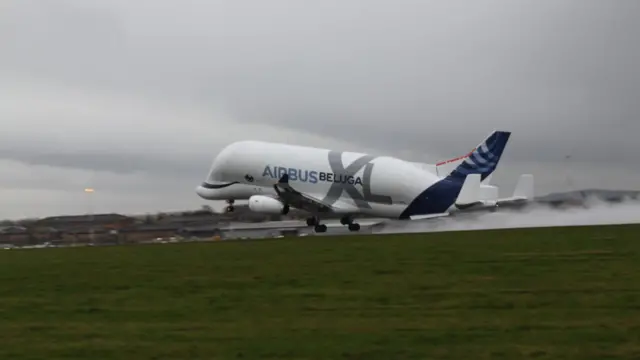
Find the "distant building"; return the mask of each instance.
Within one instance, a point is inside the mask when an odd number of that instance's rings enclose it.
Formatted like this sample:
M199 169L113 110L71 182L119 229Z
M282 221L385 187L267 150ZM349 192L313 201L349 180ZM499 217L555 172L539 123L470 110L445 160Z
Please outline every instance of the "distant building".
M31 243L36 244L60 240L63 232L57 229L52 227L41 226L39 227L33 227L29 229L30 239Z
M72 229L84 229L92 227L97 227L111 229L119 229L131 226L136 223L136 219L131 217L113 213L108 214L79 215L69 216L56 216L40 219L34 222L33 227L48 227L57 229L61 231Z
M0 227L0 243L4 244L21 245L25 245L29 244L30 236L27 228L19 226L8 226L4 227Z
M191 214L185 215L179 214L181 215L167 215L163 216L159 219L151 224L159 224L174 226L181 226L204 225L208 225L217 223L221 218L213 214Z
M68 229L61 233L61 237L55 240L50 241L55 244L61 243L64 244L115 244L120 242L118 236L120 230L96 226L91 227L85 226L83 227Z
M176 236L181 228L178 224L143 224L125 228L119 230L119 237L120 242L131 243L135 243L149 241L159 238L167 238Z
M208 238L219 237L223 237L223 233L220 228L216 225L204 225L200 226L185 227L179 231L181 236L189 237Z

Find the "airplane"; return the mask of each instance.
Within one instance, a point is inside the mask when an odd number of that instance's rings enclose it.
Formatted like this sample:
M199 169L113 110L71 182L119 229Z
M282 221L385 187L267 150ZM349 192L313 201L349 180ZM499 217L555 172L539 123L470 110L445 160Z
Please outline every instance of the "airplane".
M486 184L498 165L511 134L507 131L493 131L484 141L465 156L431 165L407 161L391 156L379 156L356 152L340 151L305 146L249 140L234 142L225 147L215 158L205 181L196 188L196 195L208 200L225 200L228 204L226 211L233 211L234 200L247 200L250 211L272 214L287 214L292 207L309 213L306 223L318 233L326 232L327 226L321 222L321 216L328 214L341 216L341 225L347 225L350 231L360 231L360 226L354 219L362 215L397 220L424 220L449 216L456 212L487 210L493 211L498 207L525 203L533 198L533 174L521 175L512 197L498 199L498 187ZM443 165L454 165L453 170L442 173Z

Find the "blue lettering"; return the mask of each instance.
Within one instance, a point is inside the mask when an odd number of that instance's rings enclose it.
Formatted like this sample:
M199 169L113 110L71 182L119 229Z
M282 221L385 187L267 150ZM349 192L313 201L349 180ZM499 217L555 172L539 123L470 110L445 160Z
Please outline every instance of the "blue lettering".
M310 171L309 174L309 182L313 184L317 183L318 181L318 172L316 171Z
M265 177L276 178L281 178L284 174L288 174L290 181L308 182L314 184L319 181L355 185L364 185L361 177L356 176L311 170L306 170L295 168L290 168L279 166L266 165L261 176Z
M303 182L307 182L308 178L308 170L304 170L299 169L298 172L298 176L299 180ZM304 177L303 175L304 173Z
M271 167L268 165L264 168L262 176L268 176L272 178L274 177L274 175L271 171Z
M298 173L295 168L289 168L288 170L289 180L292 181L297 181L298 179L297 173L298 175Z

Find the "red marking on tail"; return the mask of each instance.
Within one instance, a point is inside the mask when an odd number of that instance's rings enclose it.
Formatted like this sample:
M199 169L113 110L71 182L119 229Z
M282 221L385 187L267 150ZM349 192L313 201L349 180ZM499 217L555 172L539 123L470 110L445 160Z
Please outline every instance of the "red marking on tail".
M452 159L440 162L436 164L436 166L440 166L457 161L468 157L476 150L475 147L472 151L465 155Z

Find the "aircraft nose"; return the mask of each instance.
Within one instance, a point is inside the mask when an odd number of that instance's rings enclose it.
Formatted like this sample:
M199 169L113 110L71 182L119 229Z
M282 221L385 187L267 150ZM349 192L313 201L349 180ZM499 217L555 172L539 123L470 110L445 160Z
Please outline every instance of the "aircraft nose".
M196 194L199 196L204 199L207 199L208 191L209 190L200 185L198 185L195 190Z

